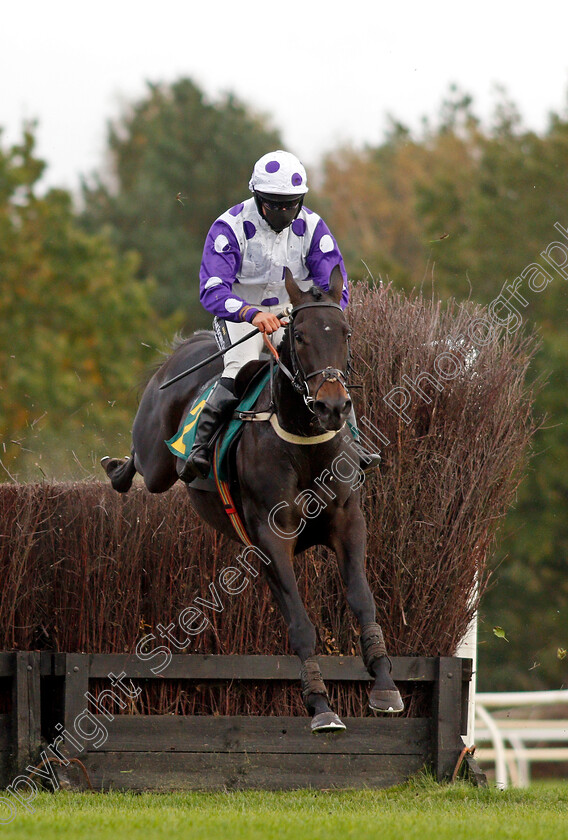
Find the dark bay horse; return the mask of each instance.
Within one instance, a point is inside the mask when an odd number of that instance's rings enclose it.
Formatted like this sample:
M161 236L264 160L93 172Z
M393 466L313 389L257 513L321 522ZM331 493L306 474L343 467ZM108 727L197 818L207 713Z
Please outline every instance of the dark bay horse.
M294 556L312 546L324 545L335 551L348 602L360 625L363 661L374 680L369 699L371 709L384 712L402 712L402 699L390 675L390 665L365 570L366 529L360 503L361 472L358 459L350 447L353 438L344 423L352 406L346 385L350 328L339 305L343 281L338 267L331 274L329 294L316 287L302 293L287 270L286 288L293 307L272 385L273 409L277 422L247 422L236 448L237 483L234 502L252 544L271 561L262 568L287 625L291 647L301 660L301 681L305 705L312 716L312 731L327 732L346 728L328 706L328 696L315 655L316 633L299 594L293 566ZM160 391L160 385L213 354L216 349L213 334L201 331L182 343L158 370L146 386L133 426L132 456L124 460L105 458L102 462L115 490L127 492L137 471L142 475L149 492L162 493L174 484L184 464L164 443L176 434L204 384L222 372L222 362L218 359L205 365L199 371ZM191 504L202 518L231 539L238 539L218 494L188 487ZM269 407L270 391L268 384L257 401L257 406Z

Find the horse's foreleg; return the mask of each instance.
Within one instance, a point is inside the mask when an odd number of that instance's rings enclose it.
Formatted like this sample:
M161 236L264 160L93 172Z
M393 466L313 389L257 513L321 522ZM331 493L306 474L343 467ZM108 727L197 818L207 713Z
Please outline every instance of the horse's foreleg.
M375 711L395 713L401 712L404 706L401 696L391 676L391 666L380 625L376 621L376 606L367 578L365 568L365 558L366 540L365 523L361 512L350 513L344 510L337 515L341 521L336 522L332 544L336 552L340 573L346 588L346 594L348 602L361 627L360 641L363 660L368 671L374 680L369 697L369 706Z
M315 629L307 614L299 593L292 563L292 548L289 542L277 537L270 529L260 526L250 535L254 542L271 561L264 569L270 588L288 626L290 645L301 662L301 670L300 674L303 700L308 711L312 716L311 729L315 734L344 730L345 726L329 706L329 698L315 654L316 636Z
M374 622L361 626L361 644L363 660L368 671L375 679L369 695L369 702L370 708L378 712L393 713L403 712L404 704L399 691L391 676L391 663L388 657L381 628L378 623Z

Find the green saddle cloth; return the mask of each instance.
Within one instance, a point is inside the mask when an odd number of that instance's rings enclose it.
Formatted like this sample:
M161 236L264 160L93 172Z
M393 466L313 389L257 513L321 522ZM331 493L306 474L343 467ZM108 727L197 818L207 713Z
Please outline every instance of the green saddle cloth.
M171 452L178 457L187 460L195 439L199 417L208 397L216 383L212 383L202 392L191 407L180 430L169 440L165 441ZM243 421L238 418L232 418L222 437L219 449L218 475L223 480L228 480L228 471L226 467L226 461L231 442L242 427ZM247 411L253 408L257 399L270 378L270 372L268 369L264 375L260 376L247 391L235 411ZM208 478L214 478L212 467Z

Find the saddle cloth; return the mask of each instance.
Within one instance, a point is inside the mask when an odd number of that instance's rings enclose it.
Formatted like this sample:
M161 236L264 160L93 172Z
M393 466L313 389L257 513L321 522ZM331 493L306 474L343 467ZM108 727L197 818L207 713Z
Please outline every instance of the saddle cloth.
M194 442L199 418L208 396L217 382L207 382L203 390L194 402L178 432L169 440L165 441L171 452L178 457L187 460ZM241 430L244 422L237 417L233 417L228 424L216 448L217 456L217 474L220 479L227 481L229 476L228 455L231 445ZM253 408L260 394L270 378L270 370L265 368L260 375L252 379L236 409L236 412L248 411ZM214 480L213 465L208 478Z

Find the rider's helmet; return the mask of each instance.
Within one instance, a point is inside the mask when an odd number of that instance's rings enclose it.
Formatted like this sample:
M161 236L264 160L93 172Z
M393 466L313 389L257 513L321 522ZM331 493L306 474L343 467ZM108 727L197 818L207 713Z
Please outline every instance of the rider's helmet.
M286 151L278 150L264 155L255 164L249 186L254 195L258 211L273 230L279 233L294 221L301 209L304 196L308 191L306 170L297 157Z

